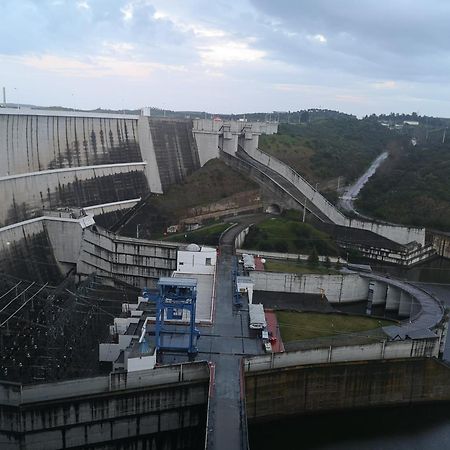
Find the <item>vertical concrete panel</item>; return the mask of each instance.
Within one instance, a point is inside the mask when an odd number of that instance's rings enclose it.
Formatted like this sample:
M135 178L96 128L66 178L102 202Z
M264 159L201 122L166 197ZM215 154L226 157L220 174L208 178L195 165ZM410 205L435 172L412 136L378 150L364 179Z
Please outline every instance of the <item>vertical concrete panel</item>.
M398 313L400 317L409 317L410 315L411 310L412 306L412 300L411 295L403 291L401 291L400 295L400 299Z
M215 133L210 133L198 131L194 131L194 138L195 138L199 154L200 164L202 166L208 161L215 158L219 158L219 135Z
M387 284L381 282L375 281L374 280L373 301L373 305L377 305L384 304L386 303L386 299L388 287Z
M391 311L398 311L400 303L401 290L391 285L389 285L387 290L386 301L386 310Z
M149 121L148 117L141 116L138 120L138 133L141 152L143 160L147 162L146 169L146 174L149 186L151 192L162 193L163 191L156 158L154 146L152 141Z
M200 167L200 162L197 148L195 140L193 136L193 125L191 120L171 119L162 119L148 118L153 145L163 192L169 185L181 183L190 174Z

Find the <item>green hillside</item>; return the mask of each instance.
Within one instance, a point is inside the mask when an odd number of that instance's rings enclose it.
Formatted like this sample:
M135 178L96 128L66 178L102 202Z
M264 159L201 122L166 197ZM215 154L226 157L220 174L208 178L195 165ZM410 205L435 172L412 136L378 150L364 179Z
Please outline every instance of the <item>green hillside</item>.
M356 179L385 148L390 140L394 137L392 133L373 119L369 118L361 120L350 117L345 117L313 121L303 125L280 124L278 135L260 136L260 149L278 158L292 167L312 184L318 183L319 191L335 191L337 186L337 177L343 177L340 184Z
M363 189L356 204L358 209L372 216L386 220L409 225L424 226L449 231L450 227L450 142L420 142L414 148L406 138L402 145L392 152L388 160L370 180Z

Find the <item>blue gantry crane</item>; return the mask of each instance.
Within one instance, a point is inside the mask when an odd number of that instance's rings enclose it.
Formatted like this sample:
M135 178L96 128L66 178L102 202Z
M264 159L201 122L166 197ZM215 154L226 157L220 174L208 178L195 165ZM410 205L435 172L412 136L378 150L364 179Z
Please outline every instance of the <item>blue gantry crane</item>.
M197 342L200 334L195 325L196 302L197 290L197 279L191 278L161 277L158 282L159 290L159 295L156 301L156 320L155 329L156 347L157 351L182 351L192 355L198 353ZM180 324L179 321L188 322L188 326Z

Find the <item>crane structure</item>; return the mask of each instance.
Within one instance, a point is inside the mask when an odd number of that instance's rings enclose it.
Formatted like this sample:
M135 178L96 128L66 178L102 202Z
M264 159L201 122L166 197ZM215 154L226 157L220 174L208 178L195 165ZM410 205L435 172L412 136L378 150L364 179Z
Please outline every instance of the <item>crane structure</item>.
M195 326L197 286L197 280L193 278L161 277L158 282L159 294L156 304L156 319L155 328L156 348L157 352L166 351L176 351L186 352L190 355L198 354L197 341L200 335L198 330Z

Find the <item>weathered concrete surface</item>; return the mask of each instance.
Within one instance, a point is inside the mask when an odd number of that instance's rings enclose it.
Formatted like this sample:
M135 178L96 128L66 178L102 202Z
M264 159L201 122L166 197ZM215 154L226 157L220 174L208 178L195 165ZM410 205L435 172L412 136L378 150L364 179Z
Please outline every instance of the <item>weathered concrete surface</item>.
M81 207L133 199L146 195L148 191L148 184L144 173L145 163L123 163L110 165L82 167L71 169L60 169L0 178L0 225L5 225L22 221L41 215L43 209L51 209L64 206L75 207Z
M246 391L247 413L249 421L267 421L291 415L336 410L407 404L425 402L450 400L450 370L447 366L435 359L427 358L411 359L368 361L302 366L280 369L246 373Z
M191 120L167 119L158 119L148 118L151 132L152 143L159 171L162 189L165 190L169 185L181 183L186 177L200 167L200 161L197 146L192 131L193 125Z
M132 373L116 373L109 376L40 385L23 386L13 383L0 383L0 448L5 449L39 449L86 448L105 449L114 447L122 449L153 448L170 449L203 448L209 380L209 372L207 363L194 363Z
M359 274L331 275L309 274L279 273L275 272L251 271L250 276L255 285L253 289L262 291L300 293L324 294L331 303L352 302L367 299L368 291L368 281L360 277Z
M258 136L264 132L274 132L268 124L181 119L170 119L114 114L2 108L0 112L0 208L0 226L25 220L38 216L41 210L64 206L77 206L82 207L105 203L114 203L143 197L150 192L161 193L171 184L183 182L186 177L210 159L218 156L218 141L224 137L224 127L228 128L231 137L229 150L233 154L237 148L239 135L245 135L245 140L257 146Z
M44 116L36 115L32 110L27 114L0 114L0 176L13 175L54 169L131 162L142 162L137 131L137 121L133 119L92 117L77 117L48 115Z
M53 251L53 247L48 235L44 222L38 219L5 228L0 228L0 271L22 279L31 280L43 283L57 284L62 280L62 275Z
M433 246L435 249L438 255L446 258L450 258L450 233L441 232L439 231L431 230L428 234Z
M109 279L117 279L137 287L156 287L157 280L164 276L170 276L176 268L177 250L182 244L143 240L123 237L99 228L95 229L91 228L84 230L79 260L77 266L77 273L81 276L96 272L99 276Z

